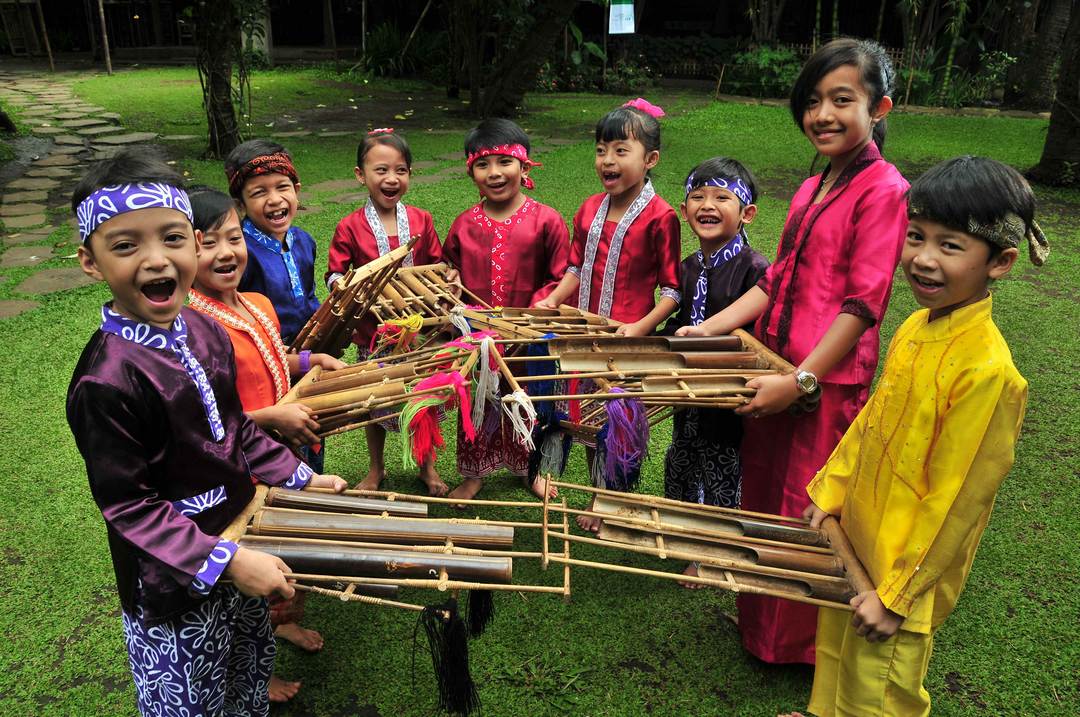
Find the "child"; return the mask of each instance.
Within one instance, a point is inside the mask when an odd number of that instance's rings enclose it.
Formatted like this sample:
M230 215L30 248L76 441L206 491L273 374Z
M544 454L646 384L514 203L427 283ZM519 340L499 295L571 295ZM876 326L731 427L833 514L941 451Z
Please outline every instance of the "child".
M908 195L910 221L900 263L910 287L922 308L907 319L894 335L877 389L807 489L812 502L805 514L816 528L827 514L838 515L855 552L878 588L853 597L854 616L832 608L819 611L816 670L809 710L817 715L851 714L930 715L930 697L923 685L935 632L952 611L968 574L1000 484L1014 462L1014 448L1025 412L1027 385L1014 366L1008 346L992 320L989 284L1008 273L1018 256L1018 245L1028 244L1033 264L1042 265L1049 248L1034 219L1035 200L1026 181L1013 169L996 161L968 156L950 160L931 168L913 184Z
M670 335L683 326L695 326L723 309L759 282L768 267L768 261L749 246L744 227L756 217L756 182L749 170L736 160L716 157L700 164L691 171L685 182L686 197L680 208L680 213L700 242L700 249L683 260L681 267L681 302L679 312L666 323L663 333ZM672 440L665 457L665 496L672 499L737 509L740 503L741 475L738 449L742 438L742 419L730 411L690 408L675 412ZM687 575L697 575L696 563L686 569ZM684 583L689 587L699 587L692 583Z
M419 236L418 242L403 262L404 267L441 262L442 250L430 213L416 207L406 206L402 200L410 185L412 155L406 140L389 127L370 131L358 146L354 173L358 181L368 189L368 198L364 207L349 214L338 224L329 249L328 269L325 279L329 288L351 268L362 266L387 253L412 237ZM357 488L376 491L385 475L384 449L386 430L378 423L365 428L370 463L368 474ZM421 467L421 477L432 495L444 496L448 489L434 468L434 460L428 460ZM361 357L366 356L376 327L374 320L368 316L357 330L355 338Z
M736 411L754 419L746 422L741 452L743 475L742 506L745 510L799 516L806 507L805 485L824 462L866 400L878 358L878 328L885 311L907 223L904 196L908 183L879 153L885 137L885 118L891 108L892 66L883 50L873 42L842 39L829 42L808 60L791 91L791 110L795 121L815 149L830 161L824 172L805 181L793 198L776 257L761 282L724 310L698 326L679 329L679 335L721 335L754 320L757 338L797 367L795 374L754 379L748 385L758 390L754 400ZM743 645L762 661L814 663L815 607L769 597L740 595L737 600ZM800 396L821 392L817 410L797 416L787 410Z
M529 158L530 142L528 136L514 121L489 118L468 132L465 141L466 166L482 197L481 202L457 217L450 229L442 252L447 262L455 268L465 289L487 304L514 307L531 307L552 291L566 272L570 241L563 218L555 210L523 194L522 188L534 188L529 169L540 165ZM467 444L459 428L458 447L458 470L465 480L450 494L453 498L472 499L480 489L483 476L505 466L513 475L527 475L528 451L516 441L510 422L501 420L501 408L489 405L475 441Z
M554 308L577 295L577 307L624 322L617 333L631 337L647 335L678 308L682 297L679 289L680 223L675 211L654 190L649 174L660 158L660 126L657 119L664 111L640 98L606 114L595 127L595 169L605 191L587 199L575 215L570 267L555 291L536 306ZM599 531L600 520L580 515L575 520L583 530ZM594 451L587 447L588 466L593 466ZM654 294L659 286L661 300L654 302Z
M224 163L229 186L229 192L244 208L245 216L242 226L250 260L239 285L239 290L259 293L271 300L280 320L282 341L289 345L319 306L314 290L315 242L311 236L292 224L299 205L298 192L301 185L290 155L283 146L268 140L258 139L242 143L231 152Z
M193 232L190 206L179 176L157 157L131 149L91 168L75 188L72 200L82 241L77 255L85 273L108 283L113 299L102 308L102 324L80 356L67 394L67 419L86 465L91 491L106 523L121 605L124 630L141 714L268 714L267 688L275 648L267 614L265 596L291 597L295 591L284 578L289 568L277 557L240 547L219 535L254 495L252 474L271 484L298 489L307 485L345 489L338 476L319 476L244 416L235 390L233 354L227 336L214 322L182 306L196 272L198 251Z
M218 322L230 337L236 364L236 389L244 412L263 430L276 433L292 447L317 445L319 426L306 406L296 403L276 405L289 390L290 376L300 377L312 364L331 370L345 367L344 363L326 354L288 354L281 340L276 313L267 298L257 293L239 293L236 288L247 264L247 251L235 205L230 196L203 187L190 193L196 240L200 250L194 285L189 293L190 307ZM300 627L305 593L299 593L290 600L276 604L270 613L275 635L309 651L319 651L324 643L318 632ZM269 685L270 702L283 702L295 696L301 683L284 681L273 675Z

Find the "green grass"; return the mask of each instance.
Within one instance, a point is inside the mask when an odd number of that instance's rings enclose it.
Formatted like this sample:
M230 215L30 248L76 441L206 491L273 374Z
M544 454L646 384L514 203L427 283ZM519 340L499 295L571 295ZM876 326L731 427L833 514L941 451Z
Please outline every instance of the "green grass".
M1072 505L1078 492L1077 283L1080 242L1080 192L1040 190L1041 218L1054 246L1049 265L1037 272L1023 264L996 288L994 314L1030 387L1029 409L1014 471L1005 483L958 609L937 635L928 681L936 715L1074 715L1078 710L1080 525ZM11 478L0 508L4 610L0 612L0 714L132 714L133 700L103 522L89 495L83 466L64 421L64 397L71 371L97 320L97 306L108 297L103 286L95 286L39 297L41 308L0 323L0 421L0 469ZM487 715L547 714L618 715L769 715L806 704L810 671L764 666L747 657L721 613L734 611L732 595L582 569L573 573L573 601L511 593L496 597L497 618L488 632L471 644L472 665ZM277 715L426 715L435 712L431 668L420 652L414 681L410 667L413 618L409 613L311 598L305 623L324 632L327 648L313 657L283 646L277 667L281 675L305 681L299 698ZM721 152L742 159L756 171L766 189L750 237L760 251L773 256L791 193L806 175L812 154L783 108L708 103L703 96L685 93L653 99L668 108L662 161L655 175L659 193L676 202L683 176L697 161ZM891 117L887 154L910 177L938 160L961 153L990 154L1024 169L1038 159L1047 123L1036 120L898 115ZM536 196L570 217L585 197L599 190L592 168L587 126L619 99L599 96L545 95L527 98L533 113L522 120L535 134L583 139L542 154ZM192 70L141 70L83 81L75 88L85 99L123 114L126 126L195 135L204 131L197 86ZM255 77L255 116L265 124L284 106L293 111L354 96L355 88L314 83L322 76L309 71L261 73ZM350 177L357 136L287 139L305 186ZM441 235L457 214L475 202L476 191L463 175L434 185L414 185L407 201L433 211ZM303 201L322 210L299 221L319 242L321 258L338 219L353 207L325 201L336 192L303 191ZM354 432L329 441L329 468L353 481L367 467L362 435ZM462 135L430 133L405 125L417 161L460 150ZM222 186L221 163L198 160L199 142L168 146L193 179ZM670 434L666 424L654 432L642 490L658 494L662 486L662 456ZM915 305L901 280L881 331L889 337ZM419 485L398 467L399 443L391 436L387 488L412 491ZM3 270L0 299L23 298L13 287L36 269ZM521 560L514 570L520 582L554 582L558 577ZM484 491L491 498L522 498L517 482L495 478ZM576 449L567 478L582 483L587 473ZM438 460L441 473L455 484L452 449ZM402 599L426 603L437 596L405 590ZM657 566L651 558L625 557L627 565ZM520 547L535 550L538 536L525 533ZM603 558L606 553L581 547L579 558ZM484 515L522 519L507 509ZM425 173L456 164L448 159ZM45 267L72 265L57 258ZM463 130L469 120L450 117Z

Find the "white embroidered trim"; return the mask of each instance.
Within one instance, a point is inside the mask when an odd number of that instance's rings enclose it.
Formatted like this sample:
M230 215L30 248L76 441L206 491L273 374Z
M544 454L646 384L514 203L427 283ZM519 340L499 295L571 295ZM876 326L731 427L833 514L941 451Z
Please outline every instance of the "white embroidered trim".
M364 214L369 227L375 236L379 257L391 252L387 235L370 194L365 205ZM409 223L406 208L403 202L399 201L396 207L396 223L399 245L407 243L411 237ZM402 263L403 266L413 266L412 250L409 251Z
M611 314L614 286L622 245L626 232L656 194L650 180L646 180L642 190L629 207L619 222L611 239L605 265L601 287L600 300L597 313L608 318ZM605 195L590 226L585 248L583 264L581 268L579 291L578 307L587 311L590 305L592 277L596 254L610 205L610 195Z

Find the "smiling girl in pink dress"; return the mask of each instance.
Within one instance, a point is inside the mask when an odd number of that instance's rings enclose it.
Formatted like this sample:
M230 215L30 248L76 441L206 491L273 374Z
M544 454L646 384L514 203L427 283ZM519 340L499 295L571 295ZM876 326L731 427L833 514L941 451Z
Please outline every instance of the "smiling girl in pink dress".
M894 73L886 53L875 43L842 38L823 46L805 65L791 93L791 110L796 123L817 152L829 160L824 172L805 181L792 199L776 259L761 282L725 310L696 327L680 328L680 335L717 335L754 320L758 338L797 367L795 374L757 378L747 385L758 389L754 400L738 411L748 417L741 452L743 475L742 508L799 517L808 504L806 489L868 397L879 354L879 326L886 309L907 226L905 192L909 183L881 156ZM776 598L739 595L739 627L744 646L763 661L813 663L816 608ZM787 410L803 394L820 392L820 404L814 413L794 414Z

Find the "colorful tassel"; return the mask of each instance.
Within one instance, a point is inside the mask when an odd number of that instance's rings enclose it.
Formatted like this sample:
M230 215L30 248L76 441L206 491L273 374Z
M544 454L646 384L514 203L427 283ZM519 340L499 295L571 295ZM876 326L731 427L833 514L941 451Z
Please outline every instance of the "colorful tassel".
M447 410L470 405L468 382L460 373L450 371L431 375L415 384L412 391L448 386L453 390L445 398L437 394L411 397L401 412L400 424L407 428L402 432L403 454L403 465L406 470L412 470L425 462L427 458L434 457L436 450L446 446L439 425L438 407L443 407ZM462 426L467 442L474 442L476 434L474 426L467 412L462 410Z
M470 672L468 650L468 629L458 610L457 601L452 598L443 604L427 606L420 614L413 636L413 676L415 681L415 655L417 631L423 626L426 636L439 692L439 708L454 714L468 715L480 708L480 702L478 693Z
M646 455L649 436L649 425L643 405L635 399L615 399L606 403L607 421L597 436L597 449L592 468L594 484L611 490L630 491L635 488L640 478L640 469ZM613 387L609 390L614 393L624 393L624 389Z

